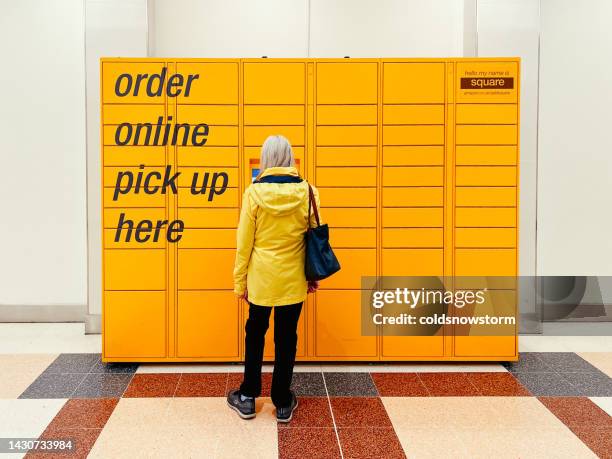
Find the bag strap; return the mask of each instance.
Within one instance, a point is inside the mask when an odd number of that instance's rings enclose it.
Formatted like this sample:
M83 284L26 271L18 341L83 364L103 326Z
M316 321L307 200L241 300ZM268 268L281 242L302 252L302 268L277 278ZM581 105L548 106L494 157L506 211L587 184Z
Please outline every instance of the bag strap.
M310 184L308 182L309 194L309 200L308 221L308 225L309 229L311 226L310 221L311 211L311 207L314 211L315 217L317 224L317 226L320 226L320 221L318 211L314 194L313 190Z

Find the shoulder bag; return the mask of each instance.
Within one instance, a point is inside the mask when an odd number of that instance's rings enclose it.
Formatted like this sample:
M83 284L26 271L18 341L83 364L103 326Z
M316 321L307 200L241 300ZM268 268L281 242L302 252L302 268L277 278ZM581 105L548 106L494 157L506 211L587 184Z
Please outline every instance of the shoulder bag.
M307 281L316 281L324 279L330 276L340 270L340 265L329 243L329 229L327 223L321 226L317 207L312 187L308 183L309 193L308 228L305 234L305 244L306 248L305 265L305 273ZM317 227L311 227L311 211L314 211Z

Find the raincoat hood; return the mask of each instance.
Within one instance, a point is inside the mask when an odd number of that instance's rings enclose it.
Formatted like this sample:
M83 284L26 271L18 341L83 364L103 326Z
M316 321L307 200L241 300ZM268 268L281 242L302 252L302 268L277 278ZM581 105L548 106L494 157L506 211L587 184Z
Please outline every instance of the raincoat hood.
M264 211L272 215L277 216L287 215L292 213L302 206L307 198L308 192L308 188L306 180L299 183L256 183L251 186L251 196L254 202ZM278 176L283 175L288 176L299 177L298 170L294 167L273 167L265 170L261 176L264 177L273 175Z

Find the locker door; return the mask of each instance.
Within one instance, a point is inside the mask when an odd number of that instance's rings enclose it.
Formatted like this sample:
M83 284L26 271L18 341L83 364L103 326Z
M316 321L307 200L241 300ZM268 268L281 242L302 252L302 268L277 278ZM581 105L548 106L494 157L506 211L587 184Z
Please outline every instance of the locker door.
M305 104L305 63L301 62L244 62L244 104Z
M166 293L162 291L104 291L104 358L121 358L125 359L152 358L160 358L166 356Z
M417 63L413 62L409 63L384 63L383 100L384 104L444 104L445 82L444 63L440 62Z
M425 359L429 358L440 357L444 355L444 336L442 334L434 336L382 336L382 360L414 360L420 357Z
M238 62L178 62L176 70L186 78L189 75L197 75L197 79L193 81L190 92L188 95L183 91L178 97L178 104L185 104L207 105L224 104L238 104Z
M179 248L178 259L178 286L179 290L203 289L222 289L233 290L233 280L232 275L235 257L235 249L183 249Z
M316 64L317 91L316 100L318 105L329 104L339 105L350 104L377 104L378 62L344 62L320 62Z
M316 293L315 306L315 356L321 359L336 360L377 360L376 336L363 336L361 329L361 290L352 290L321 290Z
M518 326L516 321L518 308L518 299L516 290L501 290L489 289L485 294L485 304L468 306L458 311L458 315L481 317L488 315L498 317L515 318L515 324L492 325L454 326L454 334L455 356L470 357L476 359L484 358L506 360L518 356L517 338Z
M178 292L178 321L177 357L197 358L205 360L214 360L218 359L231 360L239 360L240 339L239 306L238 300L232 291L226 290L192 290Z

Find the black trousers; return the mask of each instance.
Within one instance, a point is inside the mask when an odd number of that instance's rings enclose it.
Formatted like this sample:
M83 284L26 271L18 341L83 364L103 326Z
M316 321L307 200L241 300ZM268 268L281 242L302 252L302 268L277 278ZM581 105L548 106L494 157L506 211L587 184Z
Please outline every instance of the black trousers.
M245 365L244 376L240 391L244 396L257 397L261 395L261 374L266 332L269 326L269 320L272 309L274 309L274 327L275 361L272 380L271 397L275 407L285 407L289 405L291 400L290 390L297 347L297 326L302 306L301 302L296 304L272 307L261 306L250 303L248 319L245 328Z

